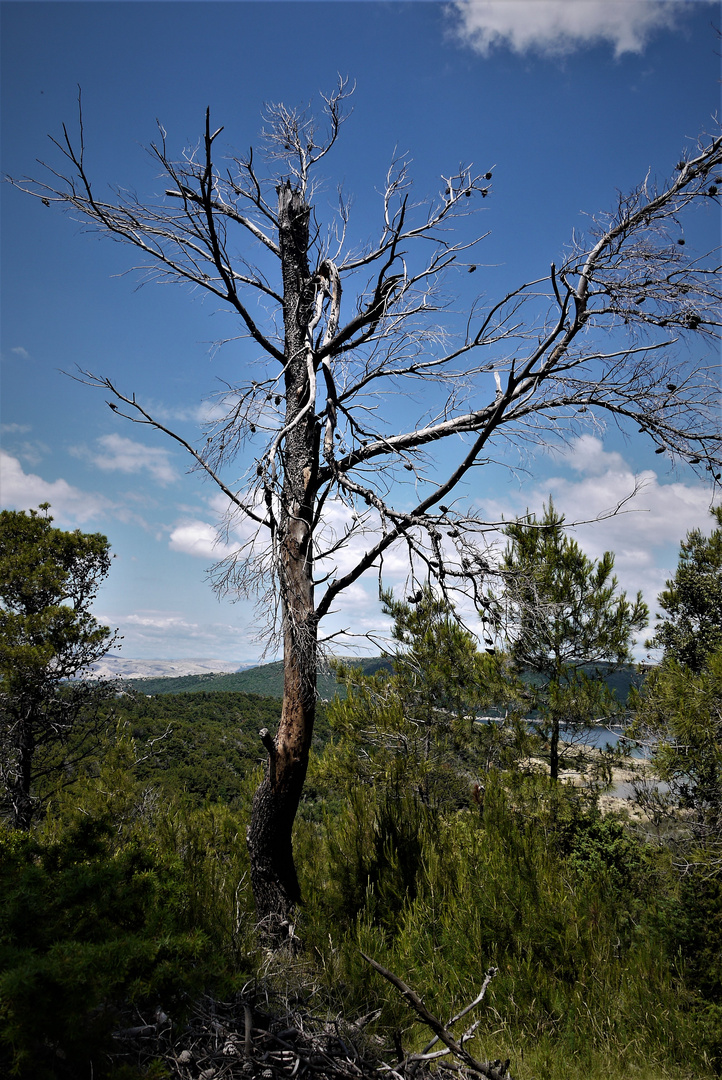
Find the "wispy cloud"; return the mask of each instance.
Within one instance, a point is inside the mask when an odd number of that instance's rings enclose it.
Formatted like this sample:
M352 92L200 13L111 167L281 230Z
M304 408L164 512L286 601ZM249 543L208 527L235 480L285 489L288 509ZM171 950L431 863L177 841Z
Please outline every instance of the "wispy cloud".
M574 530L574 537L591 558L599 558L606 549L615 553L615 571L623 588L632 594L642 590L648 604L653 608L658 594L676 567L679 543L692 528L710 529L710 488L697 481L664 481L651 469L636 475L621 453L605 451L602 441L590 434L572 441L565 451L555 456L564 470L501 501L484 503L484 511L491 518L503 514L508 518L529 510L539 514L551 495L557 510L565 515L567 523L588 521ZM608 514L636 488L638 493L616 514Z
M115 509L114 504L104 496L80 490L63 479L47 481L32 473L25 473L19 460L7 453L0 451L0 468L2 505L7 509L28 510L44 502L50 503L53 517L60 524L81 525Z
M29 433L32 429L31 425L16 423L3 423L0 427L0 431L4 440L6 452L15 456L20 460L31 467L37 466L45 457L51 453L50 446L38 439L23 439L19 437Z
M454 21L454 35L485 57L495 48L505 47L518 54L533 52L549 56L567 55L580 49L605 43L613 47L615 58L627 53L642 53L653 33L673 28L684 8L690 5L683 0L455 0L450 8Z
M240 660L254 659L258 651L254 632L245 619L242 625L236 625L232 622L210 622L195 620L184 613L176 611L147 609L137 611L129 615L113 613L104 617L110 626L117 626L124 637L123 654L128 657L138 653L145 653L158 658L167 657L178 659L182 656L229 656L231 652Z
M4 423L0 425L0 432L10 435L25 434L31 430L31 426L17 423Z
M87 460L100 469L106 471L117 471L127 474L135 474L145 471L158 483L164 486L177 480L180 476L170 461L169 451L162 447L148 446L115 433L100 437L96 442L98 450L93 450L83 445L72 447L69 451L75 456Z
M126 625L140 627L147 631L157 631L163 633L179 629L186 633L192 633L198 630L199 624L189 620L182 613L156 610L142 610L136 613L126 616L122 619Z
M11 347L10 352L22 359L29 359L30 357L28 350L21 346Z

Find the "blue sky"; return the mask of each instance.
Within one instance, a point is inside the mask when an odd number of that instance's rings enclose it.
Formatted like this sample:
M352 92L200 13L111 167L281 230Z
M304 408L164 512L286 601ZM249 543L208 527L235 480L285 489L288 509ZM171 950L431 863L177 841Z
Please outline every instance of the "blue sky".
M56 165L59 156L46 137L76 125L78 85L82 90L88 164L98 191L112 183L151 196L158 180L143 146L156 138L159 118L175 151L198 141L207 105L228 149L243 153L257 139L264 102L316 103L342 72L357 83L352 114L326 163L327 184L315 200L319 217L331 212L339 183L354 199L350 232L359 242L376 232L380 189L395 149L410 154L416 197L431 197L460 162L494 169L494 184L475 226L490 233L478 255L479 273L455 282L454 311L464 311L481 289L489 299L548 270L575 230L585 230L589 214L612 207L617 191L671 171L687 141L709 126L719 100L719 5L701 0L505 0L493 3L377 2L62 2L2 2L2 170L14 176L40 173L37 157ZM112 378L193 439L219 380L236 380L252 358L230 314L176 286L139 285L130 250L82 230L78 223L5 184L2 190L2 506L21 510L49 500L57 525L106 533L117 557L94 610L124 635L123 656L135 658L211 657L248 663L260 655L258 614L248 601L216 600L205 576L220 549L213 547L222 504L173 445L112 415L100 393L62 375L80 365ZM594 516L615 503L641 476L645 484L630 513L574 533L589 555L615 550L619 580L628 591L642 589L650 606L676 564L679 541L690 527L707 528L711 492L685 471L668 472L650 444L609 430L575 441L563 456L537 452L520 461L517 475L486 470L473 496L492 518L540 508L550 494L570 519ZM343 624L361 633L381 627L374 577L347 597L330 628ZM716 242L720 224L712 211L687 233L688 242L706 250ZM404 571L390 563L388 584L401 584Z

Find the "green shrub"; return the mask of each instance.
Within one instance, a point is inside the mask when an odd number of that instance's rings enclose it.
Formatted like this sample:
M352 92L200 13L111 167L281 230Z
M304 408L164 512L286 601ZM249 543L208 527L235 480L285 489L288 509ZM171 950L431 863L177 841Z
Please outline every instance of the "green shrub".
M222 991L251 972L247 957L254 919L248 882L243 818L223 805L198 809L177 799L169 801L135 776L136 746L123 729L108 745L99 774L82 777L57 802L41 828L31 835L5 830L0 835L0 891L4 900L0 915L0 1071L34 1080L49 1077L78 1079L110 1075L110 1037L114 1026L134 1026L139 1013L152 1021L157 1006L177 1020L188 1001L207 989Z
M67 831L59 842L43 843L41 839L4 832L0 837L0 879L4 901L0 922L0 1039L6 1068L14 1074L27 1077L104 1075L102 1050L114 1025L128 1004L153 1010L158 1004L172 1011L185 994L200 989L213 973L207 967L208 939L192 922L183 884L174 868L160 863L138 843L129 843L114 851L112 822L107 819L86 819Z
M690 1069L708 1070L711 1052L701 1043L705 1021L665 944L665 926L651 918L650 894L658 902L675 887L664 852L657 858L616 820L600 818L586 798L543 777L519 778L509 787L505 777L489 773L482 807L444 814L411 808L400 798L394 812L408 816L405 825L389 823L382 803L365 787L350 793L346 808L299 839L316 853L308 867L304 890L310 898L301 931L322 962L329 994L352 1015L383 1005L379 1029L387 1034L399 1028L405 1049L418 1048L429 1037L393 988L371 973L359 956L362 949L407 981L439 1017L446 1019L474 998L489 967L499 968L480 1013L482 1020L472 1052L480 1057L512 1055L512 1072L518 1077L620 1076L599 1066L619 1058L647 1067L647 1077L661 1077L683 1060Z

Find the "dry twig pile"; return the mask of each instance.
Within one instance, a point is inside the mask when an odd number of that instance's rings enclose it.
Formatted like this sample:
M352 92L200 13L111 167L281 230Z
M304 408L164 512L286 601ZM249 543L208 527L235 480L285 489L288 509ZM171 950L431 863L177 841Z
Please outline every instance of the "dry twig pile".
M386 1051L382 1040L365 1029L380 1015L378 1009L352 1022L340 1017L323 1019L308 1013L302 1001L282 1000L257 987L247 988L226 1004L207 997L196 1004L188 1021L181 1028L159 1010L153 1022L116 1031L117 1062L133 1062L145 1071L152 1062L162 1062L172 1080L295 1080L305 1077L309 1080L427 1080L432 1074L435 1080L470 1080L480 1076L490 1080L512 1080L508 1070L509 1061L477 1061L464 1047L478 1029L478 1020L461 1035L454 1038L449 1029L481 1002L496 970L490 969L475 1000L443 1025L404 982L369 957L364 957L379 974L394 984L434 1036L421 1052L406 1054L397 1042L395 1063L384 1060Z

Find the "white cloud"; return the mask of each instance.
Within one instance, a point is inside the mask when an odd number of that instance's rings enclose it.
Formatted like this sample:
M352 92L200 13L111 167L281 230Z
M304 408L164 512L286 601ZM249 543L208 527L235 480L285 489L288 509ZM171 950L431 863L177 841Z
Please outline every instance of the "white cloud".
M22 346L18 346L16 347L12 347L10 351L14 354L22 359L29 359L30 355L28 351Z
M612 46L616 57L628 52L641 53L653 32L674 27L678 15L686 5L682 0L455 0L450 10L456 16L455 35L485 57L492 49L505 46L515 53L535 52L547 55L566 55L581 48L607 43Z
M164 486L177 480L178 474L171 464L169 458L169 451L161 447L150 447L115 433L100 437L97 441L101 453L94 452L84 446L73 447L70 451L73 455L90 461L97 467L105 471L117 471L128 474L135 474L146 470L156 482Z
M126 625L139 627L147 631L157 631L164 633L180 630L190 632L197 630L199 624L188 620L181 613L155 610L142 610L136 613L123 617L122 621Z
M588 476L599 476L611 473L619 477L631 475L629 468L621 454L615 451L605 451L601 440L597 437L585 433L572 441L568 447L562 450L554 450L550 452L566 461L576 473Z
M31 430L31 426L17 423L4 423L0 425L0 431L4 434L25 434Z
M503 501L484 501L484 513L491 519L504 514L507 518L524 513L527 508L539 515L551 495L557 510L565 515L566 523L589 522L576 527L572 534L589 557L597 559L608 549L615 554L615 571L623 589L633 594L641 589L650 608L654 610L657 595L676 568L679 544L689 530L699 528L706 532L711 528L709 488L698 482L664 481L651 469L636 475L619 452L607 452L598 438L586 435L573 441L567 450L554 456L571 470L571 475L554 475ZM615 506L636 489L638 493L614 515L608 516Z
M80 525L109 511L114 509L114 504L104 496L82 491L62 479L47 481L34 474L24 473L20 460L0 450L0 500L5 508L19 510L29 510L44 502L50 502L52 515L57 523Z
M159 419L166 420L189 421L200 426L218 421L226 417L229 411L229 407L225 406L222 401L204 399L196 404L187 406L168 406L162 405L156 410L155 414Z
M196 520L187 522L174 528L170 535L169 546L173 550L208 560L219 561L236 549L236 545L227 545L222 542L218 532L212 525L202 521Z

